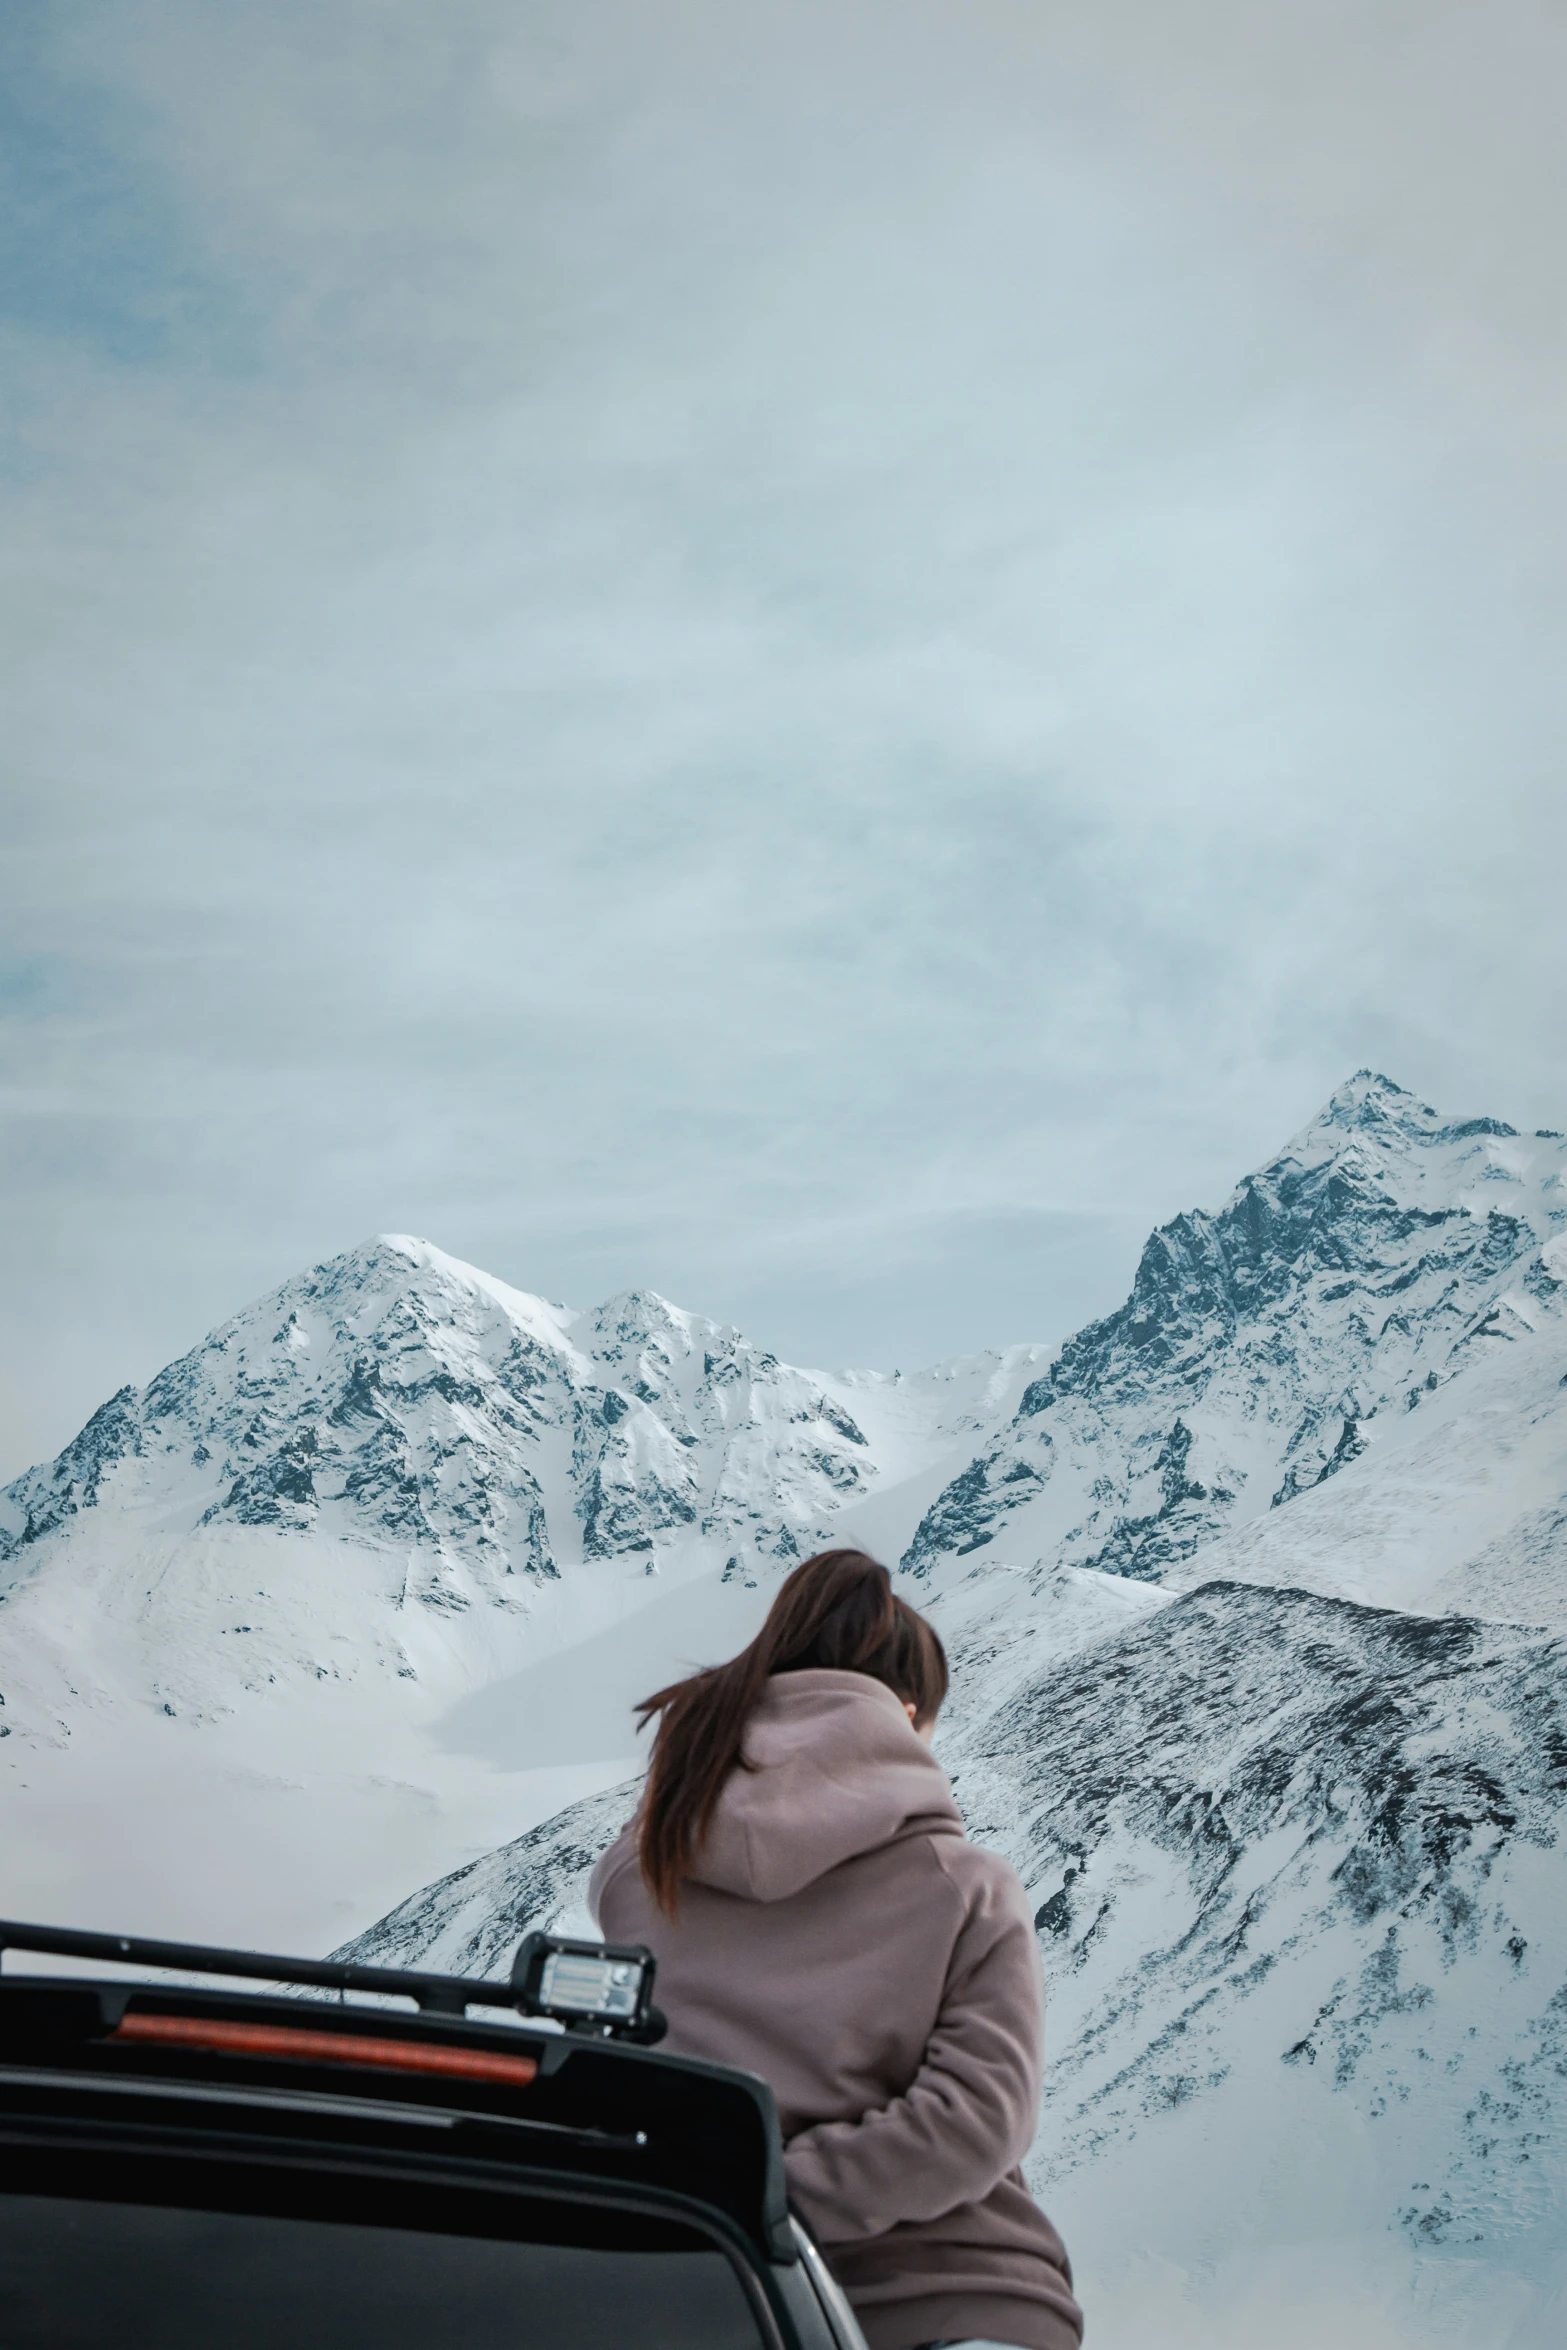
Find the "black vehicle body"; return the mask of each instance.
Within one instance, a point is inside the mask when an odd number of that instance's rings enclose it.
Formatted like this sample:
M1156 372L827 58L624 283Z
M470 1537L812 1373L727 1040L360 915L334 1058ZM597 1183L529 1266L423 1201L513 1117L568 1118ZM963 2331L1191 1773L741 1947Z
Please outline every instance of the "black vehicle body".
M0 2343L13 2350L375 2350L860 2350L864 2339L787 2196L772 2092L754 2076L585 2033L470 2019L467 2005L511 2006L512 1986L0 1925L0 1948L294 1985L293 1993L178 1980L0 1974Z

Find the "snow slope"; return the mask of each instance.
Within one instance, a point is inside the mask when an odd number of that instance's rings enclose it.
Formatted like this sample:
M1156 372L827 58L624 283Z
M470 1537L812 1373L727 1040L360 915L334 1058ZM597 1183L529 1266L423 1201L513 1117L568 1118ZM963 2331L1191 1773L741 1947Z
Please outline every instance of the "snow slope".
M632 1766L631 1701L660 1679L748 1638L770 1576L826 1538L850 1503L901 1506L905 1537L931 1485L1037 1372L1043 1351L1022 1347L904 1380L869 1373L836 1378L784 1366L734 1332L638 1292L581 1315L517 1292L419 1241L393 1235L316 1268L235 1317L148 1385L113 1397L65 1451L0 1494L0 1760L6 1793L9 1906L77 1922L322 1947L429 1875Z
M1170 1603L1149 1596L1124 1628L1009 1688L998 1705L986 1677L993 1626L953 1646L969 1700L939 1741L972 1833L1014 1860L1034 1901L1050 1989L1051 2059L1033 2177L1073 2243L1101 2340L1208 2343L1287 2339L1279 2298L1298 2313L1302 2341L1489 2343L1530 2340L1567 2278L1567 1879L1560 1843L1567 1802L1567 1643L1514 1627L1377 1610L1298 1592L1213 1583ZM531 1924L586 1931L585 1877L635 1800L635 1783L601 1794L408 1900L347 1947L357 1958L495 1972Z

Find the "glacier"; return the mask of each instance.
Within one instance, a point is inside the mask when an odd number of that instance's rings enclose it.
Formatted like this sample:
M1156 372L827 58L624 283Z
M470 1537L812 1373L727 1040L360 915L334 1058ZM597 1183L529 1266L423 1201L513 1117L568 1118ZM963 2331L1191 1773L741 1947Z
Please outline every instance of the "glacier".
M1365 1070L1214 1214L1184 1213L1150 1237L1126 1305L1053 1350L1016 1345L911 1376L801 1371L645 1291L582 1314L524 1295L412 1238L385 1237L285 1284L141 1389L114 1396L66 1451L0 1495L0 1757L6 1776L11 1903L86 1923L341 1946L363 1957L490 1971L530 1923L581 1923L586 1873L636 1798L630 1701L673 1671L733 1651L793 1559L834 1540L887 1555L950 1644L955 1686L938 1741L972 1832L1010 1855L1031 1892L1050 1990L1050 2076L1033 2170L1077 2253L1097 2340L1173 2344L1474 2342L1520 2350L1560 2338L1567 2298L1567 1386L1567 1140L1487 1118L1452 1120Z

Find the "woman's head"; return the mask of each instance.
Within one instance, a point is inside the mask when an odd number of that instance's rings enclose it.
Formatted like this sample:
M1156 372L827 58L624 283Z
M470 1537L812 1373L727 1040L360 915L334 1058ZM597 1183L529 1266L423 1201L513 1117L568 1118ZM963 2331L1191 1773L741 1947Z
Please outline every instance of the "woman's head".
M660 1906L673 1915L680 1885L706 1832L723 1788L734 1768L745 1767L744 1728L769 1676L815 1667L859 1672L882 1682L904 1703L917 1730L928 1730L946 1694L949 1672L936 1632L892 1590L887 1569L859 1550L828 1550L804 1562L786 1578L756 1639L733 1660L658 1691L637 1708L643 1727L654 1714L659 1720L641 1817L640 1856L644 1876Z

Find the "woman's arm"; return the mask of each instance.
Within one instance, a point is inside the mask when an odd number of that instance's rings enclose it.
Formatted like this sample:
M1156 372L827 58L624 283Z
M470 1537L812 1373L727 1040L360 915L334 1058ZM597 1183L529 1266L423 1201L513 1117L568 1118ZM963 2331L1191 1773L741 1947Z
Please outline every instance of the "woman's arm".
M785 2160L789 2191L822 2243L843 2244L877 2237L899 2223L927 2221L982 2197L1021 2160L1035 2133L1042 2061L1043 1993L1037 1946L1021 1887L1010 1868L961 1846L965 1863L983 1862L980 1882L963 1885L967 1913L955 1947L940 2013L916 2076L902 2096L858 2119L818 2124L789 2140Z

